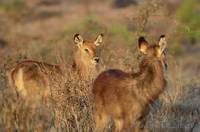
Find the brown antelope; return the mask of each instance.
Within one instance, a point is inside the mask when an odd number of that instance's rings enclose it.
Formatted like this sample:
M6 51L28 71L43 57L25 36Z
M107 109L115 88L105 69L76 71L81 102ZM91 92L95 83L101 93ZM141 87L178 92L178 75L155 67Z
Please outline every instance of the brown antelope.
M10 78L11 84L13 84L16 88L17 92L23 97L30 96L34 96L34 98L39 95L45 96L49 94L49 87L51 81L49 77L53 76L57 78L63 77L64 74L66 69L72 70L69 68L71 67L64 66L64 68L62 64L58 65L54 65L48 64L44 62L41 62L29 60L28 61L24 61L14 66L10 74ZM75 34L77 35L74 35L74 41L78 48L75 54L73 67L79 74L82 77L90 76L92 73L96 71L96 66L99 62L99 57L98 57L96 52L97 46L99 46L102 42L103 37L102 34L97 36L97 37L94 41L84 40L79 34Z
M94 113L94 118L96 123L96 127L97 131L101 131L105 126L107 122L111 117L115 123L116 131L140 131L144 126L144 117L148 111L148 107L163 91L166 85L166 81L164 76L164 72L165 64L163 51L165 50L166 44L164 35L162 35L159 40L159 44L149 45L148 42L143 38L145 37L140 37L138 41L138 45L139 49L144 55L144 56L139 66L139 71L135 73L127 73L120 70L115 69L111 69L103 72L98 76L94 82L93 89L95 110Z

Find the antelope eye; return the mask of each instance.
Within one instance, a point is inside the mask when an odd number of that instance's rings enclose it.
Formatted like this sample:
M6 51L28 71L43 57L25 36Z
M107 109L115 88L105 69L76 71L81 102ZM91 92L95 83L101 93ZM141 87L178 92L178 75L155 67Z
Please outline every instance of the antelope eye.
M89 53L89 50L87 49L83 49L88 53Z

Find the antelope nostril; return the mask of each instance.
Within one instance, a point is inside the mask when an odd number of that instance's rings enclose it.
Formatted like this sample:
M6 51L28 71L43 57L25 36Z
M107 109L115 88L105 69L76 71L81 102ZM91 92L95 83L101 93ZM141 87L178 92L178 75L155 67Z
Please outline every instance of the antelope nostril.
M100 59L97 57L93 59L96 60L94 61L98 63Z

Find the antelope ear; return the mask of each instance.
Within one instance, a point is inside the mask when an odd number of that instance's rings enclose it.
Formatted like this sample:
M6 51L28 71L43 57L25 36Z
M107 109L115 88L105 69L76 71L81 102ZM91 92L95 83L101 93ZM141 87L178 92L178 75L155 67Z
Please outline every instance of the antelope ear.
M139 51L143 53L144 54L148 53L147 52L147 49L149 44L148 43L142 35L141 37L139 37L138 41L138 45Z
M97 47L98 46L103 42L103 34L99 34L101 35L98 35L94 43Z
M74 42L79 46L77 47L81 47L83 45L83 41L84 41L82 37L80 36L82 35L76 34L74 36Z
M166 49L167 44L166 40L165 35L161 35L159 39L159 43L158 44L160 48L160 54L164 52L163 51Z

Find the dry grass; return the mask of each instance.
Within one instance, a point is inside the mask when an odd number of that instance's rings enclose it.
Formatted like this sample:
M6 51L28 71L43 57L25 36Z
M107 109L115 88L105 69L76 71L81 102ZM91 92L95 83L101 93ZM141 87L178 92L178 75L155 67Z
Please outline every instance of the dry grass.
M14 87L10 87L7 82L6 73L12 63L12 60L7 58L4 63L1 64L1 96L0 107L1 105L0 114L0 130L3 131L42 131L93 131L95 125L92 114L93 105L91 92L93 79L85 81L80 79L76 74L70 72L65 74L68 75L62 80L58 80L54 77L52 77L52 83L51 87L52 95L48 101L37 104L37 107L30 107L30 104L27 104L26 101L16 94ZM168 86L164 94L161 95L160 99L153 104L147 119L146 127L153 131L190 131L198 129L199 117L199 91L200 93L199 85L199 81L190 82L184 74L182 69L183 65L174 60L174 57L169 57L169 67L167 76ZM120 54L113 53L113 58L118 58L116 64L113 60L108 61L112 67L123 69L127 71L132 69L127 68L131 66L137 67L137 63L128 65L125 60L134 62L129 58L123 58L118 55ZM111 120L106 130L110 131L114 128L113 123ZM127 54L131 55L130 50Z
M90 101L90 93L92 80L83 81L85 80L80 80L79 76L73 73L66 73L67 77L59 80L54 76L51 77L52 82L51 87L51 95L48 100L40 100L40 102L31 102L24 99L19 96L15 91L15 87L9 86L6 78L5 71L2 71L1 81L3 78L4 80L0 86L4 86L1 93L1 107L0 116L1 114L0 122L1 126L0 129L3 131L11 130L9 131L47 131L51 130L64 131L90 131L94 127L91 112L92 114L92 105ZM5 69L4 64L2 69L6 70Z

